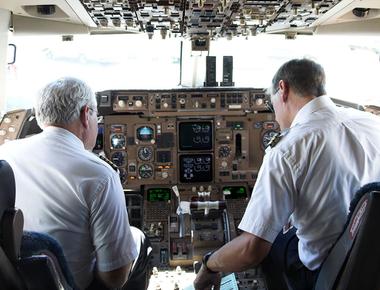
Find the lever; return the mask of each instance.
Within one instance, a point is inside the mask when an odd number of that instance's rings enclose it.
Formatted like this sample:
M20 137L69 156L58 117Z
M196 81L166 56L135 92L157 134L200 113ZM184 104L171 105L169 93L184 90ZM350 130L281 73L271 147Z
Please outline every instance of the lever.
M183 238L184 237L185 227L185 221L183 211L181 205L180 196L179 191L177 186L176 185L172 187L173 192L174 192L177 197L178 201L178 207L177 212L179 219L179 238Z
M204 210L204 214L206 217L209 213L210 209L224 209L226 208L226 204L225 201L194 201L190 203L190 207L194 209L200 210Z

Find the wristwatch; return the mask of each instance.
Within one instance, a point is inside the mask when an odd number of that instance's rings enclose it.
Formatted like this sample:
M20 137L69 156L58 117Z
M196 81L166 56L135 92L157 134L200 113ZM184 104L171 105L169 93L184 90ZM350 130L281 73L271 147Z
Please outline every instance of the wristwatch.
M212 270L207 267L207 262L211 256L214 252L215 251L212 251L207 253L203 256L202 261L202 263L208 272L216 274L217 273L219 272L217 272Z

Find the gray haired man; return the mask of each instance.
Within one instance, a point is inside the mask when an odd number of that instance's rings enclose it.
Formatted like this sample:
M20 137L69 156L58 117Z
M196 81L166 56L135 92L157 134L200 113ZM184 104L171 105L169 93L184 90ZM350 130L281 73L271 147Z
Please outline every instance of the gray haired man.
M44 87L38 97L35 108L37 121L44 132L28 138L8 142L0 147L0 158L8 161L15 173L16 185L16 206L22 209L25 217L25 229L49 234L60 242L77 286L81 289L86 289L95 278L108 287L122 287L135 276L132 269L132 264L141 273L141 265L147 264L140 259L146 259L146 254L139 252L140 248L145 251L144 236L139 230L130 227L126 210L123 190L118 174L107 164L91 152L95 144L98 130L97 119L97 105L95 96L89 86L79 79L71 78L61 78ZM146 289L143 285L132 289ZM140 281L133 281L134 286Z

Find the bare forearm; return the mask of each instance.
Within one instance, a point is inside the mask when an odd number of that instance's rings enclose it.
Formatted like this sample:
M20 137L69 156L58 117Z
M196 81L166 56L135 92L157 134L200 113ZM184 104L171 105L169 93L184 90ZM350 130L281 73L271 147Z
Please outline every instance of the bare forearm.
M207 267L213 271L228 272L240 272L258 265L266 256L268 254L272 244L260 238L248 233L243 233L232 241L226 244L212 255L207 262Z
M107 272L97 272L98 277L107 287L112 288L120 288L126 283L132 264L133 263L131 263L127 265L119 268L115 270Z

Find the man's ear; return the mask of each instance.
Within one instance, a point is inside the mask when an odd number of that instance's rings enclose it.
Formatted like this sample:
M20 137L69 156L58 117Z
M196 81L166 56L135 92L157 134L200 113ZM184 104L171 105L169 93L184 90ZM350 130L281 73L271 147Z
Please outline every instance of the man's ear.
M89 107L86 105L82 107L80 113L80 122L82 123L83 127L87 129L89 126Z
M282 102L286 103L288 99L289 91L289 87L288 83L283 80L280 80L279 83L280 95L280 99L281 97Z

